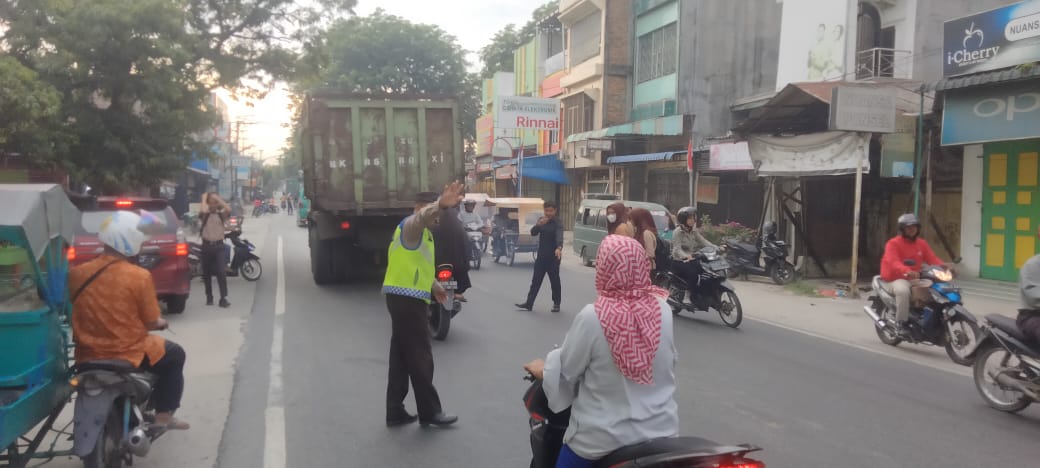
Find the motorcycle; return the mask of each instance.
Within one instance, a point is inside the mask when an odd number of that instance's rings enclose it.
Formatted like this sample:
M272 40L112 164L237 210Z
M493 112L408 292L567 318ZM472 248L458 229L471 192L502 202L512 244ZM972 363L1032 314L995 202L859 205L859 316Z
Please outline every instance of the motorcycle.
M989 314L983 325L984 334L983 345L977 355L973 370L974 381L977 389L988 405L998 410L1012 413L1022 411L1031 404L1040 402L1040 343L1025 336L1018 327L1015 320L998 314Z
M620 448L594 463L595 468L679 467L700 468L765 468L765 463L745 457L750 453L763 449L747 444L729 446L698 437L671 437L651 440ZM532 382L524 394L523 401L529 415L530 439L532 451L531 468L554 468L563 443L563 437L569 425L570 408L556 414L551 410L541 382L529 374L523 379Z
M134 457L144 457L149 453L152 443L166 432L166 427L155 425L154 410L150 397L156 379L154 375L140 370L127 361L115 360L85 362L74 369L75 375L71 382L76 392L74 419L73 454L81 458L85 468L108 468L132 465Z
M449 332L452 318L462 310L462 303L454 299L458 284L454 277L454 266L449 264L442 264L437 267L436 277L438 282L446 292L447 299L444 304L432 300L428 308L428 322L430 333L432 338L439 341L445 340Z
M684 310L692 312L715 310L726 325L732 328L738 328L742 321L742 307L734 287L728 279L727 271L730 267L728 261L718 254L718 250L712 247L704 247L694 257L693 262L699 262L700 272L697 285L688 285L685 279L675 274L670 266L676 260L658 261L658 269L651 273L654 284L669 291L668 302L676 316ZM690 302L684 301L687 291L690 296Z
M882 342L891 346L897 346L902 342L940 346L944 347L951 360L959 365L970 366L974 362L980 335L977 319L963 305L960 290L951 283L954 274L943 266L928 266L921 271L920 278L932 282L927 289L928 298L923 307L912 307L908 326L904 327L896 323L895 297L883 287L883 281L880 276L874 276L872 283L873 294L868 298L870 305L864 306L863 310L874 322L876 334ZM916 262L908 259L904 264L912 267Z
M472 270L479 270L482 263L482 258L486 249L486 227L476 223L471 223L465 226L470 246L470 265Z
M757 244L749 244L730 239L724 240L724 244L727 248L726 258L731 265L730 273L732 277L736 275L753 275L770 277L775 284L782 285L788 284L795 279L794 265L787 261L788 253L788 246L785 241L778 240L773 236L768 235L758 239Z
M236 229L225 234L225 238L231 241L230 249L225 243L225 250L233 250L233 255L226 255L230 258L227 271L227 276L236 277L240 275L244 279L251 282L259 280L263 271L259 258L254 252L256 248L250 241L241 237L241 231ZM201 244L192 242L189 246L188 261L192 278L204 275L201 260Z

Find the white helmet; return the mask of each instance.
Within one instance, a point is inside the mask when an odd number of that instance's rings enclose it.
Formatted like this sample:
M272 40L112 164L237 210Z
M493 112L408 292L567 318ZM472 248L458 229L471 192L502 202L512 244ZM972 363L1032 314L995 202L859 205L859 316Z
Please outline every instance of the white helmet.
M142 223L142 217L136 213L128 211L117 211L102 222L98 237L100 241L117 252L125 256L130 257L138 255L147 236L139 227Z

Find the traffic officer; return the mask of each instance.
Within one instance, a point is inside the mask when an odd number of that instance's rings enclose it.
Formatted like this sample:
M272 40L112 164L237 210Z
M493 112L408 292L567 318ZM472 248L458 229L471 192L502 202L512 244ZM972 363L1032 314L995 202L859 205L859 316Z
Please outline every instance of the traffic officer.
M402 221L397 228L388 250L388 263L383 288L392 322L386 409L386 423L388 427L404 425L418 420L422 426L448 426L457 422L458 417L443 412L438 394L433 384L434 364L428 326L427 309L432 298L443 303L447 299L445 290L436 282L435 247L433 237L429 228L435 225L442 210L458 205L462 201L464 185L456 182L445 187L441 195L430 192L420 193L417 197L414 214ZM409 414L403 405L409 389L410 380L414 391L418 416Z

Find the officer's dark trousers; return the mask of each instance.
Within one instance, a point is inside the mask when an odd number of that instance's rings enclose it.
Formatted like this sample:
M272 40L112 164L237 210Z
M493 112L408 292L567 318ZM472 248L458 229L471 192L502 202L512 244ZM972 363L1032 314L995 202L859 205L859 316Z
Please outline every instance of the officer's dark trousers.
M409 380L414 391L418 415L422 420L428 420L442 411L441 403L437 392L433 384L434 364L428 325L427 304L421 300L403 296L388 294L386 298L387 305L392 321L392 333L389 357L389 369L387 393L387 418L401 414L404 408L404 402L409 390Z

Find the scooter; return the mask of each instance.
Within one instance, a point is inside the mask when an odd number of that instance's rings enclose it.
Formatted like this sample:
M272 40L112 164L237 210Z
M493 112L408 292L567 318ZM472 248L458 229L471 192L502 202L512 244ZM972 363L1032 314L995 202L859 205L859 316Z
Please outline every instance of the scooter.
M235 229L225 234L225 239L231 240L231 246L225 245L225 250L234 253L226 256L230 258L227 271L227 276L236 277L240 275L248 281L257 281L262 275L263 269L258 256L254 252L256 247L251 242L241 237L241 230ZM203 275L201 259L202 253L200 243L190 242L189 247L188 260L191 277L199 277Z
M652 280L655 285L669 291L668 302L676 316L684 310L692 312L715 310L726 325L732 328L738 328L742 321L742 306L731 282L727 280L730 266L726 259L720 256L716 248L706 247L697 253L691 262L699 262L700 272L697 285L690 285L681 277L675 274L670 265L676 260L664 259L658 260L658 269L652 272ZM688 291L690 296L690 302L684 300Z
M150 397L156 377L136 368L130 362L119 360L103 360L80 364L74 370L75 376L70 380L76 392L74 416L73 455L81 458L85 468L111 468L132 465L134 457L144 457L149 453L152 442L165 433L166 427L154 425L154 410Z
M1017 325L1015 320L999 314L989 314L983 325L984 338L975 362L973 372L975 385L980 394L989 406L998 410L1013 413L1021 411L1034 403L1040 402L1040 343L1024 335Z
M655 468L678 467L701 468L765 468L765 463L745 457L750 453L760 451L761 448L746 444L732 446L697 437L676 437L656 439L620 448L593 464L595 468ZM555 468L563 442L563 437L569 425L570 408L556 414L551 410L541 382L529 374L523 378L531 383L524 395L523 401L529 415L530 438L532 451L531 468Z
M455 299L455 291L459 288L454 276L454 266L449 264L442 264L437 267L436 277L438 282L446 292L447 300L442 304L434 300L428 306L428 323L431 336L434 340L442 341L446 339L450 329L451 321L462 309L462 304Z
M906 327L896 323L895 297L885 289L880 276L875 276L872 282L873 295L869 297L870 305L864 306L863 310L873 321L877 335L882 342L891 346L897 346L902 342L940 346L944 347L951 360L960 365L969 366L973 364L981 336L976 318L963 305L960 290L951 283L954 274L947 268L940 266L928 266L921 271L921 279L928 280L932 283L927 289L928 299L922 308L911 308L910 320ZM906 260L904 264L914 266L916 261Z
M759 238L755 244L749 244L730 239L724 240L724 244L727 248L726 257L731 266L730 272L731 276L738 275L753 275L770 277L775 284L786 285L795 279L795 270L793 265L787 261L788 254L788 245L775 237L776 225L770 222L763 227L763 236Z

